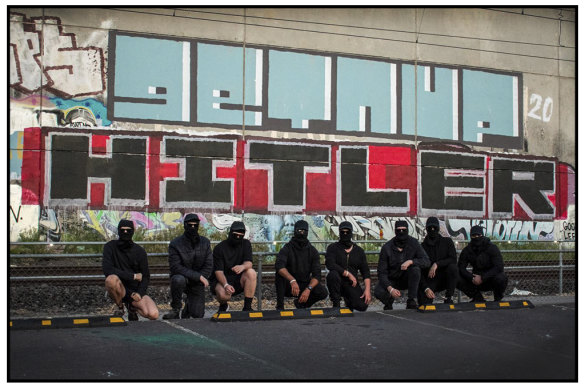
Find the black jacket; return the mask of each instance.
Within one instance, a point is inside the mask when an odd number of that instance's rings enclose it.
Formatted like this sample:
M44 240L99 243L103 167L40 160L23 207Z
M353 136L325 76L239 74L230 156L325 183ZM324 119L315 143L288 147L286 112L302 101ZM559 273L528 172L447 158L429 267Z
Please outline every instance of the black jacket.
M457 255L453 240L448 237L439 236L436 244L432 245L430 240L426 237L421 245L429 257L430 265L437 263L438 270L452 264L457 264Z
M276 273L282 268L286 268L291 275L296 279L298 283L309 283L312 277L320 282L321 278L321 272L319 254L317 250L309 243L304 247L299 247L292 241L285 244L279 252L277 256L275 265Z
M197 244L192 243L190 238L183 234L170 242L168 250L170 255L168 256L170 272L171 276L178 274L182 275L192 281L199 281L201 275L208 279L211 275L213 268L213 259L210 242L206 237L199 236Z
M491 242L488 238L484 237L483 241L478 250L475 251L473 247L470 244L462 250L458 262L459 271L461 276L470 282L474 274L480 275L484 281L488 280L498 274L504 272L503 258L497 246ZM472 273L466 269L469 264L472 268Z
M143 296L146 294L147 288L149 283L150 277L146 251L140 246L134 243L128 248L124 248L119 244L120 240L113 240L104 245L102 267L105 277L114 274L118 276L129 294L136 292ZM135 273L142 273L142 281L137 281L133 279Z
M360 270L363 279L371 278L370 275L370 271L365 254L363 249L355 244L353 244L351 252L347 253L345 250L345 246L339 242L328 245L325 257L325 263L328 270L333 271L337 271L341 276L346 269L356 278L358 277L358 273Z
M233 266L240 265L247 261L252 263L252 247L250 241L244 238L241 243L235 246L231 245L229 240L225 240L219 243L213 250L213 261L214 265L212 278L214 278L214 271L223 271L226 277L232 275L237 275L231 269Z
M412 260L414 265L424 269L430 267L430 262L426 253L418 241L414 238L410 236L402 252L400 252L394 242L395 238L384 244L380 251L379 260L377 269L379 282L385 290L389 285L394 286L392 279L396 279L400 278L402 274L401 265L408 260Z

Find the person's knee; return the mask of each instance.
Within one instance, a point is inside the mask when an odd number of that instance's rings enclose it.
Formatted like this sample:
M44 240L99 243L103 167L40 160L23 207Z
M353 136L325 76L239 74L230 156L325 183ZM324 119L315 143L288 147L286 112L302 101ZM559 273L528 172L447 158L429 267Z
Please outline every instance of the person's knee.
M408 275L421 275L421 270L419 266L418 266L413 265L409 266L407 271L408 273Z
M187 280L185 276L178 274L176 274L171 277L171 285L176 287L180 287L184 288L187 284Z
M385 289L379 284L377 284L374 289L374 295L377 299L381 299L387 292L388 294L387 290L383 290Z
M157 320L159 316L159 312L157 308L155 306L154 308L148 311L148 315L147 318L151 320Z
M341 277L338 271L334 270L330 270L326 277L327 284L332 283L337 283L341 281Z
M113 289L118 288L121 283L121 282L118 276L113 274L110 275L105 278L105 287L109 289Z
M244 281L250 281L255 282L257 279L257 273L254 269L250 268L251 269L247 269L242 276L244 279Z
M459 273L459 270L457 265L455 264L451 264L447 266L447 274L452 277L458 277Z

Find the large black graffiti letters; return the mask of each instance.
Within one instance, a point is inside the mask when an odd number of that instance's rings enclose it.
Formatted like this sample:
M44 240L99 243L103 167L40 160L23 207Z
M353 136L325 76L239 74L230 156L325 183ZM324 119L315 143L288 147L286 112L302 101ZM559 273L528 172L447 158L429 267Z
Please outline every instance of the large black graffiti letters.
M409 202L407 190L370 189L368 179L368 148L362 148L340 147L340 157L341 203L340 205L342 210L361 210L365 211L369 208L391 212L409 212Z
M168 205L174 205L178 206L197 203L222 204L229 208L232 202L232 182L214 179L214 161L234 160L234 141L219 141L191 140L183 138L165 138L164 142L165 154L164 159L172 161L184 161L180 179L168 179L166 183L165 200Z
M106 155L91 156L89 152L89 135L71 135L53 134L51 144L51 169L50 200L57 200L66 199L88 201L88 180L95 178L109 181L109 192L104 196L113 203L123 204L138 200L146 202L146 139L128 137L118 138L111 136L111 152Z
M305 200L305 172L309 171L316 172L326 172L330 166L330 147L324 146L319 147L306 145L250 142L249 147L249 161L251 165L271 171L272 181L268 183L270 193L273 203L269 207L303 207Z
M500 158L493 158L492 165L492 174L493 178L491 199L493 216L502 217L512 217L514 209L514 202L518 201L530 217L544 217L554 218L556 209L545 195L554 193L554 179L555 163L546 161L530 161Z
M421 173L420 177L421 187L420 206L423 211L443 211L440 213L448 213L448 211L469 211L480 216L484 213L485 193L485 156L480 156L423 151L420 154Z

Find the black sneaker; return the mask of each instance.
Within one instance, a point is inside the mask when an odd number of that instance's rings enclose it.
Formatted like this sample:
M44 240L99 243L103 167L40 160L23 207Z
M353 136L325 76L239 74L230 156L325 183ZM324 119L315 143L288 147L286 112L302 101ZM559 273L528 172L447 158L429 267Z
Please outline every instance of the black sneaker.
M446 297L444 301L445 304L454 304L454 302L452 298L453 297Z
M418 307L418 305L415 299L408 299L406 303L406 309L417 309Z
M180 310L175 310L173 309L172 311L162 316L163 320L168 320L179 319L180 316L179 311Z
M476 302L481 303L479 302L484 302L486 301L482 295L481 293L477 293L474 298L469 301L474 303Z
M388 304L384 305L383 310L393 310L393 303Z
M294 305L297 309L300 309L304 307L299 303L298 299L294 299L293 301Z
M181 312L181 319L186 319L190 317L190 315L186 303L182 311Z
M138 321L138 317L137 313L135 309L131 304L132 303L127 303L126 306L128 313L128 321Z
M252 311L254 310L250 307L248 307L244 306L242 309L242 311Z
M282 305L276 305L276 308L275 309L279 311L280 311L284 310L284 306Z
M222 303L224 304L220 304L219 307L218 312L227 312L229 309L229 304L227 303Z
M338 302L333 302L332 307L335 308L340 308L340 302L336 301Z

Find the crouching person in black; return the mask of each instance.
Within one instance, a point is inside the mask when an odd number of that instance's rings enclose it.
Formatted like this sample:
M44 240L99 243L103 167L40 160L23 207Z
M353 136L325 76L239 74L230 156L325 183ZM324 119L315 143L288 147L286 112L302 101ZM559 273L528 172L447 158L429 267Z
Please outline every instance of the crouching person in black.
M245 232L245 226L243 222L236 221L231 224L228 239L222 241L214 248L213 252L214 270L210 280L210 289L220 303L219 308L220 312L227 311L229 306L228 302L233 296L244 292L244 302L243 311L252 311L251 306L256 288L257 273L252 267L252 247L250 241L244 238Z
M329 272L326 278L331 301L334 307L340 307L340 298L344 298L345 304L348 308L362 311L366 310L371 299L371 283L370 272L365 254L362 248L352 242L352 227L351 223L346 221L339 224L339 231L340 241L328 246L325 257L326 266ZM358 282L358 274L359 270L364 280L365 290L362 289Z
M180 318L203 318L205 311L205 288L209 286L208 279L211 275L213 268L213 260L210 242L206 237L199 236L198 231L200 220L196 214L187 214L184 219L184 234L171 241L169 245L169 264L171 280L170 290L171 294L171 312L163 316L163 320L178 319L182 303L183 292L187 294L187 302Z
M476 225L471 228L471 241L469 245L463 249L460 255L458 263L460 278L458 288L475 302L484 302L485 300L480 291L493 291L495 301L501 301L508 283L508 279L504 271L503 259L498 247L487 238L483 236L483 230L481 226ZM472 267L472 273L467 270L468 264Z
M441 236L439 222L436 217L431 217L427 219L426 226L427 234L421 245L427 254L429 258L431 265L428 271L423 272L421 280L420 294L418 302L421 304L431 304L434 298L436 293L446 290L444 303L453 304L453 296L458 280L458 270L454 243L451 238Z
M134 233L134 223L129 220L122 219L119 223L118 228L119 240L110 241L104 246L102 268L106 277L105 286L109 296L116 304L119 310L118 314L123 315L125 304L128 310L128 320L133 321L139 320L137 314L154 321L159 317L159 312L155 303L146 293L150 277L146 251L142 247L132 241L132 237Z
M395 299L401 296L400 290L408 289L408 297L406 305L406 309L417 309L418 305L416 299L418 293L422 271L426 269L431 265L427 255L419 243L416 239L408 235L408 227L406 221L396 221L395 226L395 230L396 236L388 242L381 248L377 270L378 274L378 282L374 291L375 297L384 303L384 310L389 310L393 309L393 303Z
M319 255L318 251L311 245L307 238L308 232L308 222L301 220L295 223L294 230L294 235L289 242L280 251L277 256L275 265L276 273L276 280L277 302L276 309L280 310L284 310L284 297L295 297L294 302L296 308L308 308L318 301L325 299L328 295L326 288L320 283L321 273Z

